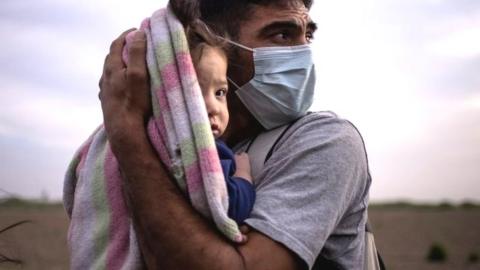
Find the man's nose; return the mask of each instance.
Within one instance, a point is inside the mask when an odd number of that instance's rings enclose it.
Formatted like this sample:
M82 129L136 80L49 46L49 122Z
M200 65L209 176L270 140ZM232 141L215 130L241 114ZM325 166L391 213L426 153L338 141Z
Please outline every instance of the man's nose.
M301 40L301 44L299 45L304 45L309 44L309 42L306 36L304 35Z
M303 34L296 39L296 44L294 45L302 45L309 44L309 40L307 38L305 33Z

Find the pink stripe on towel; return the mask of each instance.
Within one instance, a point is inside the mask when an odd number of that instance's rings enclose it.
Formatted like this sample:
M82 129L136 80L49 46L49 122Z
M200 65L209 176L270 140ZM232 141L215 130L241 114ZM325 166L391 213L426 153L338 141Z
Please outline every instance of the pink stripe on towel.
M118 163L113 154L110 147L108 147L106 152L104 172L105 173L107 198L110 205L111 214L110 212L109 237L109 244L107 248L107 269L121 269L128 252L130 220L125 202L123 196L120 171L118 165Z

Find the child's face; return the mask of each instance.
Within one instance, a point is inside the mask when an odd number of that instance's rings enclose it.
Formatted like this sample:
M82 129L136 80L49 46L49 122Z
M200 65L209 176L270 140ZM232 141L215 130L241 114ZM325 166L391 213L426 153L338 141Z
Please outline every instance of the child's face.
M227 127L229 116L226 97L228 90L228 86L226 74L227 72L227 60L223 51L219 48L208 46L204 46L200 58L197 63L195 63L196 72L205 102L212 131L215 138L217 138L221 136Z

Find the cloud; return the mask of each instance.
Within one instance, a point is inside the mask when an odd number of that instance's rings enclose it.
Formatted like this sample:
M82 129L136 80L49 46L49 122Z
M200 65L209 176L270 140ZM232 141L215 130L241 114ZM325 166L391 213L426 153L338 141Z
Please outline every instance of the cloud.
M366 142L374 181L371 192L371 199L413 198L425 200L479 198L475 191L479 189L478 179L480 172L478 166L480 155L480 113L478 95L480 88L480 63L478 39L480 26L480 3L473 1L440 1L391 0L368 3L354 3L345 11L343 2L316 2L319 9L313 12L313 18L320 26L314 43L318 66L318 85L314 109L331 109L350 120L359 128Z
M72 32L63 32L56 28L39 25L32 25L26 28L18 24L12 24L0 19L0 35L9 37L0 44L1 53L0 58L0 74L10 80L26 81L50 91L60 90L55 94L65 96L69 95L73 97L83 92L81 87L92 87L97 88L96 84L90 85L83 82L97 81L100 76L105 55L105 45L100 45L84 36L72 34Z
M376 2L372 16L366 19L369 24L360 26L356 31L371 32L376 33L381 39L371 46L382 53L382 47L392 49L392 55L385 59L394 59L396 62L390 62L389 66L395 65L398 71L408 75L418 86L416 91L425 93L429 98L433 98L445 96L452 97L469 94L477 90L480 83L475 71L480 69L480 2L465 0L454 1L450 0L440 1L409 1L392 0Z
M455 30L436 40L427 45L427 50L431 51L431 52L440 56L454 58L469 59L480 56L480 15L477 21L471 21L468 25Z
M138 26L141 21L159 7L164 6L166 1L153 0L138 2L124 0L116 1L111 0L105 1L26 0L22 1L4 0L0 2L0 34L3 38L0 44L0 80L2 84L0 94L0 142L1 152L5 154L0 156L2 188L28 196L38 196L41 190L45 190L54 198L60 198L63 174L67 164L76 149L103 120L97 96L98 90L98 81L102 72L103 62L111 42L123 31L133 26Z
M58 90L57 95L72 98L84 98L85 88L97 89L97 83L102 72L103 62L108 50L111 41L123 31L133 26L138 26L141 20L159 7L164 5L165 1L156 1L152 0L141 3L135 3L125 0L121 1L105 0L99 1L87 0L89 1L32 0L18 1L6 0L0 2L0 35L5 37L0 44L0 74L10 80L27 81L50 91Z
M378 1L365 2L339 1L316 1L311 14L320 27L314 45L318 77L318 86L314 109L331 109L354 122L364 135L370 155L374 184L372 188L372 199L401 197L437 199L443 196L454 198L472 196L472 190L477 190L478 166L480 100L478 93L480 86L478 48L480 2L464 0L432 0L428 1L406 0ZM126 29L137 25L154 10L165 5L166 1L92 0L79 1L67 0L1 0L0 5L0 35L4 38L0 44L0 79L2 86L0 93L0 146L2 150L0 177L7 180L5 188L33 196L44 189L57 199L61 194L61 180L65 168L73 152L103 120L97 96L103 61L112 40Z
M49 194L51 199L59 200L62 195L63 177L69 162L73 155L74 150L64 150L54 147L46 146L18 137L5 137L0 134L0 149L2 153L8 153L0 155L0 161L1 167L0 171L1 189L19 195L32 198L38 198L43 191Z
M480 93L477 93L472 95L467 99L465 101L465 107L470 108L474 110L480 110Z
M0 131L3 136L22 138L47 146L51 146L69 149L77 147L93 130L97 126L101 123L102 118L98 102L75 101L74 99L66 99L56 96L55 91L51 92L47 89L43 89L40 87L23 82L3 80L5 88L0 94L2 105L0 108Z
M430 116L429 125L425 127L423 134L408 144L396 149L390 149L380 155L370 155L372 172L374 179L371 192L373 198L378 200L387 199L398 199L413 198L427 200L436 200L447 199L459 201L467 199L478 199L480 167L476 164L480 164L480 150L478 139L480 135L480 107L474 108L462 102L456 104L446 103L437 107Z

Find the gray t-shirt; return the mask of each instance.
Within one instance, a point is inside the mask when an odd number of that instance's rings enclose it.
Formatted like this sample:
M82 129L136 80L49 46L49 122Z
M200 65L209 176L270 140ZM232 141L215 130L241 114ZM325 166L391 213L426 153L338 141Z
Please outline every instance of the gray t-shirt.
M371 181L363 141L355 127L349 122L327 113L311 113L300 119L288 129L275 146L273 152L255 181L256 193L256 201L250 217L245 222L272 239L283 244L305 261L310 270L313 266L318 256L333 263L339 269L362 269L364 262L364 234L367 217L368 193Z

